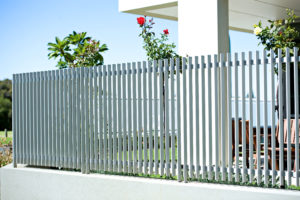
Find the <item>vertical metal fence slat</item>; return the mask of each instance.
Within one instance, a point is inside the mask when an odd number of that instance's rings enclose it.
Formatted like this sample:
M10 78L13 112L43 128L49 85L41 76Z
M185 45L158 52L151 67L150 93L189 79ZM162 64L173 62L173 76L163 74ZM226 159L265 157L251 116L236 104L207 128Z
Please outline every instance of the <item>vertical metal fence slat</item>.
M81 143L81 150L80 154L81 162L81 172L84 173L85 173L85 140L84 135L86 131L85 130L85 105L86 101L85 90L84 84L85 78L84 68L82 67L80 71L80 87L81 105L81 113L80 111L81 117L80 116L81 122L81 139L80 137Z
M13 107L13 131L13 153L14 155L13 160L14 158L13 163L14 167L17 167L17 163L20 163L20 142L19 142L21 138L20 137L20 132L21 134L20 128L21 130L19 116L21 115L20 108L20 97L19 93L20 89L20 74L17 74L13 76L14 80L13 81L14 86L13 91L13 102L14 100Z
M108 154L107 149L107 136L108 132L107 123L108 123L107 116L107 93L108 95L107 88L107 80L108 72L107 67L105 64L103 67L103 102L104 100L103 107L103 119L104 117L103 124L103 161L104 171L108 171L108 162L107 158Z
M284 148L284 132L283 125L284 127L283 120L283 92L282 79L283 81L282 74L282 51L280 48L278 51L278 60L279 58L278 65L278 71L279 89L279 133L280 137L279 146L279 159L280 181L280 185L283 186L284 186L285 179L284 174Z
M80 158L80 167L82 174L84 171L84 120L85 116L84 115L84 102L85 104L84 99L84 68L80 68L80 72L79 70L80 76L80 91L79 89L80 95L80 137L80 152L79 150Z
M30 114L31 110L30 105L30 86L31 82L30 78L30 74L28 73L25 74L26 80L26 101L25 99L26 107L26 139L25 137L26 143L26 147L25 145L26 153L26 164L31 164L31 162L30 157L31 159L30 149L31 143L30 145L31 135L31 128L30 124L31 124Z
M80 139L81 133L81 127L80 118L81 114L80 103L81 102L80 91L81 87L80 89L80 68L76 68L75 70L76 74L76 135L77 139L76 140L77 142L76 147L77 145L76 152L77 157L76 155L77 162L76 160L77 166L76 164L76 169L80 169L81 165L80 158L81 160L81 153L80 155L81 149L81 137Z
M170 67L171 67L170 71L171 89L171 126L171 160L172 164L171 169L171 173L173 177L176 176L175 167L176 158L175 153L175 135L176 137L175 128L175 100L174 81L174 59L170 59Z
M246 125L245 120L246 116L245 105L245 54L246 53L242 52L241 57L241 62L242 78L241 76L242 82L242 150L243 166L242 177L242 181L243 183L246 182L246 172L247 168L246 161L247 163L246 146Z
M25 74L24 73L20 75L21 77L21 83L20 87L21 93L20 92L22 99L23 97L22 107L21 105L22 110L21 115L21 131L22 129L21 138L21 151L20 149L22 156L21 163L24 164L26 159L25 156L26 156L25 147L26 130L26 126L25 121L26 123L25 117L26 109L26 105L25 86L26 82L25 78Z
M37 111L36 102L36 73L32 73L32 102L33 106L32 115L33 115L32 120L32 124L33 128L32 129L33 137L32 141L33 145L32 152L33 150L33 165L36 165L36 150L37 144L36 140L37 136L37 122L36 124L37 119L36 115Z
M158 69L158 65L157 61L154 61L153 66L154 85L154 113L155 129L154 127L155 133L154 139L155 157L154 155L155 163L155 174L158 175L159 173L159 164L158 160L159 156L158 147L159 142L158 131L158 114L159 116L158 109L158 93L157 95L158 89L157 80L158 72L157 74Z
M18 99L18 107L17 114L18 112L17 118L18 122L17 141L17 150L18 152L17 163L22 163L23 156L22 153L22 146L23 140L22 142L23 130L22 124L23 120L22 115L23 114L22 109L23 106L21 106L22 87L23 84L22 79L22 74L18 74L18 89L17 93ZM39 71L38 74L38 80L39 78ZM39 84L39 82L37 85L38 88ZM38 107L38 111L39 113L39 109ZM39 152L38 150L38 154L39 156ZM39 122L38 125L40 124ZM39 157L38 160L39 162ZM39 132L39 129L38 130Z
M72 166L75 170L77 167L77 156L76 152L77 144L77 139L76 122L76 105L77 101L76 86L76 69L72 69L71 73L72 79L72 145Z
M52 160L52 133L53 135L52 128L52 98L51 93L52 87L51 89L52 82L52 78L51 71L47 71L48 81L48 105L47 103L48 111L48 125L47 129L48 133L47 137L48 143L48 150L47 148L48 154L48 159L47 166L51 166ZM31 94L30 94L31 96L33 95ZM31 101L32 103L32 100ZM31 109L32 111L32 108Z
M85 168L85 172L87 175L90 171L90 133L91 135L90 128L90 105L91 93L90 91L91 85L89 84L91 79L90 70L89 68L85 68L85 94L86 98L85 111L86 118L85 119L85 137L86 151L85 158L86 156L85 163L86 167Z
M195 169L196 173L196 178L199 179L200 177L200 154L199 139L200 141L199 134L200 134L199 127L200 124L199 117L200 110L199 109L199 70L199 57L197 56L196 55L195 60L194 75L195 75L194 79L195 83L194 90L195 88L195 116L196 114L195 119L196 124L195 131L195 140L196 149L195 147L196 155L196 165ZM179 104L178 108L180 106ZM176 81L178 81L177 79ZM178 121L177 123L179 123Z
M34 89L35 82L34 77L34 73L30 73L31 79L31 86L30 84L31 92L30 94L31 98L30 104L31 108L31 119L30 117L31 123L30 121L31 125L31 162L33 166L35 163L35 149L36 143L34 142L35 140L35 119L34 121L35 113L35 106ZM51 142L52 144L52 140L51 138Z
M234 86L235 94L235 114L235 118L234 122L235 126L234 128L235 138L235 153L234 151L235 159L235 181L238 182L239 182L239 161L239 122L238 103L238 67L237 63L238 59L238 55L236 52L234 55L234 78L235 76L234 80L235 88Z
M225 137L226 132L225 127L226 112L225 103L225 90L226 86L225 79L225 56L222 52L220 55L221 60L220 61L220 73L221 91L221 105L220 103L221 109L221 150L222 168L222 181L225 181L226 179L226 170L225 165L226 167L225 146Z
M73 79L72 74L73 69L69 69L68 72L68 99L69 97L68 104L68 122L69 120L68 127L68 135L69 133L68 140L68 167L71 168L72 168L73 164L73 158L72 160L73 154L73 145L74 147L73 140L73 122L72 118L73 112L73 93L72 89L73 85L72 80Z
M27 87L28 82L28 78L27 78L26 74L23 74L23 91L24 91L22 96L23 98L23 104L24 110L23 114L24 124L23 129L24 127L24 134L23 138L24 142L23 145L24 157L23 164L28 163L28 157L27 148L28 142L27 144L28 138L28 130L27 126L28 122L27 121L28 119L27 114L28 110L27 103L28 99L27 101L28 94L27 96L28 85Z
M188 81L189 87L188 85L189 89L189 155L189 174L190 178L194 178L194 171L193 167L194 165L193 150L194 152L193 145L194 140L193 137L193 98L193 84L192 86L193 80L192 75L193 71L192 67L193 69L192 57L189 57L188 60L188 64L189 82ZM204 146L205 142L201 144ZM202 88L203 90L203 87Z
M56 121L57 117L56 108L57 104L56 103L56 94L57 96L56 89L56 83L55 70L51 71L52 79L51 93L53 94L51 95L52 101L52 136L52 166L55 166L56 168L56 153L57 149L56 148L56 140L57 136L56 127ZM34 121L36 124L36 119ZM35 82L37 81L34 81L35 85L36 84ZM34 143L36 144L35 140Z
M128 113L127 111L128 133L128 148L127 146L128 152L128 173L132 173L132 121L131 114L132 116L131 103L132 99L131 94L131 63L127 63L127 100L127 105Z
M98 90L99 102L99 124L99 170L102 171L104 170L104 150L103 146L104 146L103 136L105 131L104 130L105 125L104 124L104 108L103 104L104 98L103 99L104 94L103 85L104 77L104 73L103 66L100 66L98 70L99 76L98 75L99 86Z
M28 127L28 153L29 157L28 164L32 164L32 146L33 146L32 139L33 138L32 131L32 123L33 125L32 112L33 108L32 107L32 73L27 73L28 79L28 100L27 104L28 106L27 115L28 119L27 123Z
M108 106L108 171L113 171L113 156L112 139L112 132L113 134L112 125L112 91L111 82L112 72L111 65L108 65L107 77L107 81L108 87L107 92L108 98L107 96Z
M264 93L264 184L268 185L268 176L269 178L268 169L268 130L268 120L267 116L268 112L267 102L268 104L267 89L267 59L266 50L264 50L263 53L263 69Z
M25 120L26 104L25 87L25 76L24 74L20 74L20 105L21 103L20 108L21 111L20 116L20 127L21 131L20 136L20 149L21 159L20 163L24 164L25 162L25 136L26 138Z
M184 175L183 173L184 178L184 182L186 182L188 181L187 156L187 106L186 89L187 91L186 84L186 58L183 58L182 74L183 78L182 82L183 84L183 126L184 126L183 130L183 134L184 150L183 148L184 154ZM190 168L192 167L190 166L189 166Z
M166 165L165 163L166 172L166 176L170 176L170 162L169 151L170 147L169 142L169 115L169 85L168 81L169 75L169 64L168 59L164 59L164 74L165 80L164 78L165 89L164 93L165 103L165 124L165 159Z
M122 73L121 64L119 64L117 65L118 81L118 171L119 173L122 172L122 111L121 88L122 83L121 82Z
M30 146L29 144L30 150L29 148L30 159L29 164L33 164L33 144L34 146L33 139L34 135L33 134L33 123L34 121L33 116L34 112L33 101L33 73L29 73L29 136L30 134L29 141Z
M275 149L276 147L275 138L276 140L275 131L275 93L274 78L275 74L274 69L275 65L274 60L274 52L272 49L270 54L271 64L271 139L272 155L269 156L271 156L272 164L271 162L272 170L272 185L274 186L276 183L276 174L275 176L276 170L275 164L276 160L276 153Z
M147 144L148 144L147 137L148 136L147 129L147 75L146 77L147 69L147 64L144 60L143 65L143 84L142 82L143 88L143 122L144 120L143 124L144 134L143 140L144 160L144 174L147 174L147 163L148 159Z
M68 69L64 69L64 98L64 122L63 120L64 128L64 166L62 167L68 168L68 154L69 144L68 146L69 138L68 140L69 132L69 126L68 128L69 122L69 114L68 105L69 101L68 96L68 88L69 84L68 83ZM47 101L48 97L46 95L46 104L47 106ZM48 84L48 80L46 78L46 84ZM46 126L47 124L47 119L46 121ZM46 135L46 139L47 141L47 137ZM48 135L47 131L46 134Z
M94 143L93 136L94 132L93 125L94 127L93 120L94 116L93 115L94 106L93 105L93 90L94 92L93 85L93 81L94 77L93 68L90 68L89 71L89 134L88 138L89 142L89 162L90 169L93 169L94 167L94 161L93 163L94 157L93 153L94 149Z
M65 73L65 85L64 83L65 89L64 88L65 94L65 118L64 122L65 126L65 138L64 142L65 152L64 156L65 162L65 166L63 167L69 168L69 153L70 143L69 145L70 129L69 125L70 123L70 117L69 113L70 113L69 107L70 103L69 100L70 102L69 95L70 97L69 88L70 87L69 80L69 69L64 69Z
M24 142L25 136L25 132L24 121L25 121L23 117L24 117L24 87L25 87L24 80L24 75L22 74L19 75L20 81L19 87L20 91L19 90L20 97L19 101L20 105L20 114L19 118L20 122L20 138L19 142L20 146L19 150L20 154L20 163L24 163L24 148L25 140ZM23 100L23 101L21 101L21 96ZM39 75L40 77L40 73L39 71ZM22 102L22 104L20 103ZM40 150L39 152L41 152Z
M137 70L138 84L138 159L139 165L138 163L139 168L138 172L141 173L142 173L142 162L143 158L142 153L142 128L143 130L142 121L142 100L141 77L141 73L142 69L141 62L138 62Z
M31 86L30 88L31 82L31 78L30 73L26 73L27 83L26 88L27 86L26 95L27 93L26 104L26 124L27 128L26 129L27 133L26 142L27 160L27 164L31 164L31 129L31 101L31 96L30 91L31 93Z
M152 70L150 69L153 69L153 73L154 73L154 69L151 61L148 61L148 93L149 95L148 100L149 98L148 104L148 108L149 126L149 173L150 175L153 174L153 134L152 113Z
M201 153L202 158L201 169L202 173L202 179L205 179L206 177L206 136L206 96L205 97L206 93L205 87L206 89L205 70L205 63L204 56L201 56L201 97L201 111L202 115L201 120L201 125L202 131L201 136L202 134L201 143L201 149L202 155ZM206 64L207 68L209 67Z
M27 162L27 158L26 145L26 129L26 107L27 103L26 102L27 98L26 93L26 87L27 81L25 73L23 74L22 75L22 89L23 105L23 113L22 117L23 121L22 124L23 135L22 139L23 143L22 144L23 160L22 162L23 164Z
M68 167L66 166L67 160L67 155L66 157L67 149L67 128L67 78L66 69L63 69L62 72L62 122L61 120L62 124L63 131L62 134L62 167Z
M133 62L132 65L132 73L133 71L132 77L133 97L132 95L133 101L132 103L133 107L133 144L133 172L135 175L138 171L137 172L138 167L137 162L138 159L137 154L138 143L137 142L138 124L137 119L137 103L136 86L136 79L137 75L136 62Z
M23 143L24 129L23 125L24 123L23 114L24 112L23 107L24 109L22 98L23 100L23 84L24 86L23 79L23 74L19 74L18 77L18 97L19 95L18 102L18 106L19 104L18 111L18 122L19 120L18 126L19 130L18 131L18 145L19 145L17 149L19 153L18 162L19 163L23 163L24 156L23 151ZM38 72L38 79L40 80L40 72ZM40 166L40 156L38 159L39 163L38 163ZM38 115L40 112L40 108L38 108ZM38 155L40 155L40 151L38 148ZM39 80L38 87L39 88L40 86L40 82ZM38 142L38 147L40 144L38 140ZM40 124L41 123L38 123L38 127ZM39 131L41 129L38 129L38 133ZM38 97L40 97L39 95ZM40 105L39 103L38 105ZM38 119L40 119L39 117Z
M290 49L288 48L286 48L286 97L283 98L286 98L286 107L287 125L287 174L288 177L287 184L289 187L291 184L291 108L290 103L291 105L290 82ZM266 137L267 139L267 136Z
M122 147L123 153L123 172L128 172L126 164L127 158L127 140L126 117L127 119L126 112L126 64L124 63L123 62L122 67L123 72L122 75L123 75L122 80L123 98L122 96L123 100L123 149Z
M57 85L56 92L56 104L57 102L56 111L57 116L56 121L57 126L56 129L57 133L56 148L57 148L56 152L56 163L57 167L61 167L61 121L62 123L61 118L61 95L62 97L61 88L61 75L59 70L56 70L56 73L55 73ZM38 92L37 94L39 95L40 88L38 88ZM40 116L38 113L38 117ZM40 148L39 146L38 148ZM40 83L40 80L39 81Z
M37 92L38 88L37 87L38 83L37 72L36 72L33 74L34 84L33 88L34 92L33 96L34 100L34 117L33 121L34 125L34 158L34 165L38 165L38 158L37 154L38 150L38 132L39 134L38 127L38 111L39 113L38 106L38 100ZM54 74L53 76L56 74L52 73Z
M21 97L23 98L22 105L22 113L21 117L22 125L21 130L22 128L22 140L21 138L22 144L21 150L22 154L22 163L24 164L26 161L26 153L25 149L26 141L26 123L25 125L26 119L26 92L25 94L26 83L25 74L21 74L22 81L21 82ZM41 133L43 133L42 130ZM42 153L42 148L41 151Z
M17 167L17 163L16 158L17 157L16 152L17 149L16 148L17 145L16 144L17 133L16 122L16 111L17 107L16 102L17 95L16 94L17 90L16 87L17 81L17 77L14 73L12 83L12 124L13 140L12 139L13 145L13 166L14 168Z
M113 171L116 172L117 170L118 163L117 162L117 122L118 118L117 113L117 89L116 84L117 72L116 65L114 64L112 69L113 83Z
M218 86L219 82L218 69L218 56L216 55L214 55L214 94L215 98L214 107L215 114L214 112L215 130L215 169L215 180L218 181L219 179L219 103Z
M35 113L35 124L36 122L35 129L36 134L35 143L36 147L35 149L36 153L35 154L36 158L35 164L39 166L40 164L40 124L40 98L41 98L39 94L40 92L40 77L39 72L36 72L35 75L35 108L36 106ZM56 165L58 168L57 155L57 148L56 151ZM55 91L56 98L58 95L58 87ZM57 122L56 124L55 131L57 131ZM18 101L20 102L20 97L18 97ZM57 108L57 107L58 101L57 100L56 107ZM57 110L55 111L57 115ZM55 76L56 78L56 73ZM18 110L20 110L19 108ZM56 119L57 121L57 118ZM19 150L19 147L18 148Z
M55 166L56 145L55 147L56 141L56 114L55 93L55 71L53 70L50 72L51 76L51 83L50 88L51 88L50 92L51 104L51 121L50 125L51 137L51 153L50 151L51 157L51 166L55 167L53 166Z
M229 53L227 53L227 115L228 141L228 181L232 181L232 124L231 126L232 120L232 104L231 100L232 96L232 90L231 92L232 87L231 80L232 82L231 75L231 54Z
M46 81L46 87L44 88L46 93L45 99L46 97L47 99L45 103L45 117L46 123L44 128L45 132L45 144L47 145L45 148L46 155L46 159L45 166L50 166L50 155L51 157L50 150L50 143L51 143L50 139L51 131L50 127L51 119L51 109L50 104L51 106L50 89L50 82L51 77L49 71L45 71ZM32 136L33 138L32 131L32 126L31 121L32 123L33 119L31 119L32 111L33 109L31 104L32 102L32 80L31 73L29 73L29 83L28 87L29 91L29 116L29 139L30 151L31 153L32 143ZM29 164L32 164L32 158L30 154L30 157Z
M254 177L252 172L254 167L253 164L254 164L253 157L253 103L252 98L253 98L252 94L253 88L252 83L253 85L252 76L252 66L253 68L252 59L252 52L249 52L248 55L248 61L249 85L249 149L250 165L249 163L250 169L250 173L249 180L252 184Z
M19 155L19 150L20 144L19 146L20 134L20 128L19 124L20 122L18 118L20 114L20 109L19 111L20 106L19 99L20 98L19 91L19 85L20 81L19 76L21 74L17 74L13 75L13 94L12 94L14 99L13 100L13 142L13 165L15 167L17 167L17 163L21 162L19 160L20 156Z
M298 83L299 77L298 64L299 60L298 53L299 48L294 48L294 92L295 98L294 100L295 106L294 105L295 110L295 133L299 133L299 92L299 81ZM295 163L296 179L296 186L299 186L299 145L296 145L295 148L295 159L296 165ZM295 134L295 144L299 144L299 138L298 134Z
M212 69L211 57L209 54L207 57L207 83L208 83L207 87L208 97L207 101L208 107L208 146L209 150L208 155L209 155L208 160L208 179L211 180L212 180L212 150L213 152L212 145L212 106L212 102L211 89L212 91L211 82L212 82L211 77L211 67ZM200 121L198 120L197 120L196 123ZM197 65L196 68L198 68Z
M72 168L75 169L77 168L77 156L76 152L77 144L77 133L76 128L77 124L76 121L77 120L76 113L77 113L76 110L77 97L76 90L76 68L74 69L72 69L71 74L72 79L71 83L72 85L71 89L72 95L72 115Z
M23 137L22 124L23 120L22 115L22 99L21 101L22 87L23 84L22 79L22 74L18 74L17 77L18 81L17 82L17 91L16 95L18 96L17 101L18 106L17 113L17 135L17 153L18 151L17 159L17 163L22 163L22 135ZM37 74L37 79L39 80L39 71ZM37 149L37 155L39 155L39 149ZM39 106L37 109L38 115L39 113ZM40 160L39 157L37 159L38 161L38 165ZM39 86L39 82L37 84L37 89ZM37 123L38 127L39 128L39 124L41 123ZM39 98L39 97L37 94L37 98ZM39 132L39 129L36 131ZM38 142L37 140L37 144L39 144ZM39 105L38 103L37 106Z
M60 113L59 113L60 131L60 140L59 144L60 148L60 153L59 158L60 156L59 166L60 168L63 167L63 159L64 153L63 155L64 145L63 141L64 133L64 121L63 117L64 109L63 102L64 94L63 87L64 83L63 70L60 70L59 73L59 95L59 107ZM43 106L43 101L41 101L41 106ZM41 85L41 93L42 91L42 86L44 85ZM42 124L41 128L43 126ZM83 91L83 88L82 89Z
M98 118L99 114L98 109L99 96L98 89L99 86L98 81L98 76L100 76L98 72L99 67L94 67L94 91L93 89L94 97L93 96L94 104L94 112L93 110L94 116L94 162L94 170L99 170L99 130L98 126L99 122Z
M180 92L180 71L181 67L180 65L181 61L178 57L176 60L176 83L177 81L176 90L177 90L176 93L177 109L176 107L177 113L176 117L177 119L177 173L178 181L180 181L182 180L181 159L181 115L180 108L181 110L180 103L180 97L181 99Z
M260 52L256 51L255 61L256 77L256 93L257 91L256 98L256 121L257 119L256 128L256 143L257 169L257 184L260 184L261 182L261 157L260 148L261 150L260 141L260 85L259 60L259 53Z
M46 148L47 150L46 141L47 133L46 129L47 123L46 124L47 116L47 106L46 108L47 102L47 95L46 97L47 91L47 79L46 72L44 72L42 73L43 79L43 84L41 88L41 92L43 96L42 101L42 109L43 119L41 129L42 127L42 146L41 144L43 154L42 155L43 159L42 164L42 166L46 166ZM27 139L26 140L27 142Z
M163 97L164 93L163 88L164 90L163 83L163 65L162 60L159 60L159 84L160 92L159 96L160 102L160 114L159 112L160 120L159 118L160 122L160 149L160 175L163 176L164 174L164 145L163 141L164 133L164 114Z
M64 122L63 120L64 128L64 144L63 142L64 150L64 163L63 167L67 168L68 166L68 140L69 142L68 137L69 133L68 132L68 123L69 125L68 118L68 78L67 69L65 69L63 70L64 78L64 85L63 83L64 91L63 103L64 105ZM47 95L45 99L47 100ZM47 101L46 104L47 106Z

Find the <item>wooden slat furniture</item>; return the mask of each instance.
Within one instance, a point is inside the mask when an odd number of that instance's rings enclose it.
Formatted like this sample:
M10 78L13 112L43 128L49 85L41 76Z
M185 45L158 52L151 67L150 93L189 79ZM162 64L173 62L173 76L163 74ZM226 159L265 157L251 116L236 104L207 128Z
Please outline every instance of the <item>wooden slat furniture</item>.
M250 141L249 120L245 120L246 130L246 164L249 168L249 163L250 145L249 147ZM233 117L232 122L232 152L233 160L235 160L235 120ZM256 146L257 142L256 138L257 132L257 127L253 127L253 156L255 164L257 163L256 154ZM239 150L240 154L238 155L242 156L242 121L243 120L239 119L239 144L238 142ZM271 146L271 127L268 127L268 145ZM260 128L260 138L264 136L264 128L262 125ZM263 146L262 144L260 149L261 151L263 150ZM264 155L262 151L260 156Z
M296 133L295 129L297 124L295 119L291 119L291 144L294 144L292 145L291 146L291 160L292 162L295 161L295 138ZM284 159L284 167L286 167L287 159L287 149L288 151L287 144L288 137L287 124L287 119L284 119L283 125L284 145L283 151ZM275 164L275 169L278 170L279 170L279 161L280 157L279 156L280 150L279 145L280 141L279 126L279 122L276 128L276 134L275 132L276 141L276 145L275 150L276 154L275 159L276 159ZM272 149L271 145L268 146L269 164L270 168L272 168ZM298 133L299 141L300 139L300 134ZM300 122L298 119L298 127L300 123ZM295 162L294 163L294 171L295 169Z

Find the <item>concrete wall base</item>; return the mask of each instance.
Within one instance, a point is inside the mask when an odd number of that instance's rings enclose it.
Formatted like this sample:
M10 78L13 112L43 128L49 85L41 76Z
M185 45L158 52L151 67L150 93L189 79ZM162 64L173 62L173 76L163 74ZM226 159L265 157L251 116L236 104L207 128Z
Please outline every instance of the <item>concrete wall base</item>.
M14 168L11 164L0 169L1 189L1 200L69 200L80 200L84 199L89 200L99 199L108 200L164 200L168 199L175 200L197 200L201 199L206 200L241 200L239 199L248 200L260 199L267 200L282 200L286 199L291 200L300 200L300 192L296 191L236 186L200 183L180 183L176 181L161 180L133 177L93 174L82 174L79 172L71 172L55 170L32 168L22 167Z

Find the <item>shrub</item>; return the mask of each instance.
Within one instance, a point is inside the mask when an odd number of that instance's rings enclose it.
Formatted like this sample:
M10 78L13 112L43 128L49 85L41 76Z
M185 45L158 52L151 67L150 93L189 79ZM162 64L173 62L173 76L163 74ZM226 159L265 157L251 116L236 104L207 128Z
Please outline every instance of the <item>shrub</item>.
M62 40L57 37L55 39L56 43L48 43L48 50L51 52L47 55L49 59L53 59L60 58L56 66L61 69L61 68L74 67L88 67L100 65L104 64L104 57L100 54L108 50L107 45L105 44L100 45L100 41L98 41L86 36L87 32L77 33L74 30L73 33L69 35Z

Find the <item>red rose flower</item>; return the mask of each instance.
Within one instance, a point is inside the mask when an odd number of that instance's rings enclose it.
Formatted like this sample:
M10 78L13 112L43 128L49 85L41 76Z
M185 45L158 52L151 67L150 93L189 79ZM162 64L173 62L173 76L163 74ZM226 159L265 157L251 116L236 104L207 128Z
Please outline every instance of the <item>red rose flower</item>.
M141 26L143 26L145 22L145 18L144 17L141 17L137 18L137 23Z
M165 33L163 34L168 35L169 33L168 29L166 29L162 31Z

